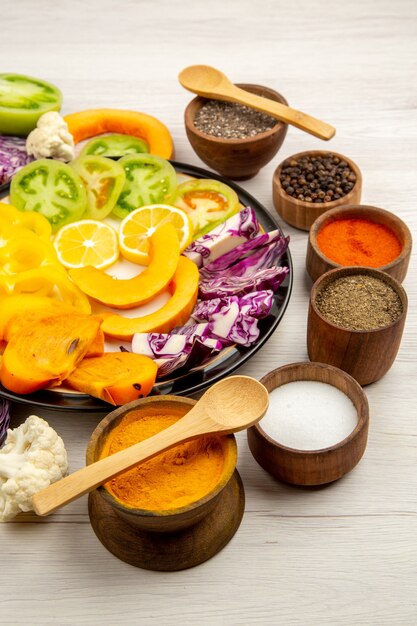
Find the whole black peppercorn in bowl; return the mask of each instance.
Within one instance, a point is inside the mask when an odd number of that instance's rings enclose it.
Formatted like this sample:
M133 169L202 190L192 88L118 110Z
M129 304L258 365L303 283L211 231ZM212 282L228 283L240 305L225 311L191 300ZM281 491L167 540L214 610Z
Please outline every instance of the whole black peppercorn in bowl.
M315 220L324 212L342 205L359 204L362 190L362 177L359 168L352 160L338 153L326 151L309 151L296 154L283 161L274 172L273 181L273 202L278 213L288 224L303 230L308 230Z
M236 180L243 180L251 178L275 156L284 141L287 131L287 124L249 107L235 103L225 102L196 96L187 106L184 116L187 136L194 150L203 162L224 176ZM287 105L286 99L279 93L267 87L249 84L238 84L237 86L247 91Z

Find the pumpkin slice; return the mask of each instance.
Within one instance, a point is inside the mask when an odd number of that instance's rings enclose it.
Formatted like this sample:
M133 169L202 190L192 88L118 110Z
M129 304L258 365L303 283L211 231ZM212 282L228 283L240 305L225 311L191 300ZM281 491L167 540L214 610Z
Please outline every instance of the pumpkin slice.
M91 343L95 340L102 321L99 317L73 313L66 313L42 318L41 323L29 323L22 327L19 333L13 334L4 351L0 369L0 379L5 388L19 394L28 394L50 385L58 385L71 373L86 354Z
M65 120L68 126L69 132L73 135L75 143L104 133L115 133L126 134L143 139L149 144L149 152L169 160L173 154L173 145L172 138L166 126L156 118L147 114L135 111L114 109L91 109L66 115Z
M66 380L66 384L72 388L91 395L114 405L121 405L150 394L155 381L157 372L157 366L153 360L147 357L128 352L111 352L95 358L85 358Z
M178 266L180 251L179 240L175 228L171 224L167 223L158 227L150 237L149 256L149 265L143 272L131 279L117 279L107 274L103 271L90 266L82 268L70 270L69 274L74 282L84 293L105 305L119 309L126 309L141 305L151 300L165 289L171 281Z
M40 318L63 313L77 313L76 309L70 305L58 300L44 296L39 296L23 294L12 295L2 298L0 304L0 341L8 341L14 332L20 332L20 329L27 324L38 321Z
M172 294L170 300L156 312L142 317L128 318L116 314L105 317L101 328L107 336L124 340L132 340L134 333L160 332L167 333L175 327L184 325L189 318L197 300L199 273L196 265L186 257L181 256L173 279L168 288Z

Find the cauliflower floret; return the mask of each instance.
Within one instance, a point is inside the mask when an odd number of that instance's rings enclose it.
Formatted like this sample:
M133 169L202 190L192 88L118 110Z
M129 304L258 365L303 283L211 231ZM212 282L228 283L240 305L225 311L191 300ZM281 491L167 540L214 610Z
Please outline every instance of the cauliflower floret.
M0 451L0 522L9 521L22 511L29 511L33 509L32 498L34 494L65 476L68 469L67 455L63 441L44 419L31 414L24 423L14 430L9 430L5 444Z
M66 162L71 161L74 157L74 141L73 136L69 133L67 124L61 115L56 112L52 111L44 114L40 117L37 123L37 127L28 135L26 142L26 150L29 155L33 155L37 159L49 157Z

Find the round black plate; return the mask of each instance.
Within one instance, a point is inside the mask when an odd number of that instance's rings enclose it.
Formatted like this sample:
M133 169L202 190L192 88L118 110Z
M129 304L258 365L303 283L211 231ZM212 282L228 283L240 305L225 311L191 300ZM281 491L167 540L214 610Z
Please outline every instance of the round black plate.
M288 249L279 263L288 267L290 271L274 297L274 302L270 313L266 318L259 321L260 335L258 341L248 348L236 346L225 349L205 365L190 371L179 371L164 379L158 380L151 395L173 394L183 396L190 396L203 390L218 380L230 374L255 354L265 343L273 333L284 315L291 293L293 278L293 269L290 253ZM97 412L105 412L109 410L108 404L88 395L44 390L24 396L12 393L0 385L0 396L14 401L50 409L55 409L72 411L77 410ZM230 181L210 171L186 164L171 161L178 172L195 177L215 179L228 185L236 191L242 204L251 206L265 231L270 231L280 227L268 212L257 200L241 187ZM7 193L7 188L3 191Z

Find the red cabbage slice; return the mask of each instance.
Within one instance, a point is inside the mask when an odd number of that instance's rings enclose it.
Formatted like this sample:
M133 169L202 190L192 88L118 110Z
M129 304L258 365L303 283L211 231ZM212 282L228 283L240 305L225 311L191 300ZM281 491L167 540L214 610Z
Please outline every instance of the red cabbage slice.
M205 266L201 271L202 276L214 273L222 272L237 262L242 262L258 248L262 248L274 243L279 244L278 250L283 254L288 247L289 237L284 238L279 230L269 232L262 234L241 244L225 254Z
M5 439L7 435L7 431L10 425L11 415L10 410L11 406L9 401L3 398L0 398L0 447Z
M199 268L210 263L247 240L253 239L259 232L260 226L254 211L250 206L244 208L237 214L232 216L205 235L203 235L191 243L183 253L186 256L195 263Z
M174 328L170 333L135 333L132 342L132 352L145 355L155 360L158 365L158 376L165 376L174 370L186 366L190 368L201 364L214 353L220 351L223 347L221 341L210 336L209 323L191 324L187 326Z
M22 167L32 161L33 161L33 157L27 154L26 149L26 139L24 138L8 136L0 136L0 185L4 184L9 182L14 174Z
M264 290L247 294L241 297L236 296L232 296L200 301L197 304L191 316L198 322L211 321L213 315L225 309L228 309L233 303L237 303L242 314L250 316L259 319L266 317L269 313L272 307L273 301L273 294L272 290Z
M268 290L276 291L282 283L290 270L286 267L274 267L272 268L262 269L246 276L237 277L233 276L219 276L201 280L199 287L199 295L202 300L209 300L215 298L227 296L242 296L255 291Z

